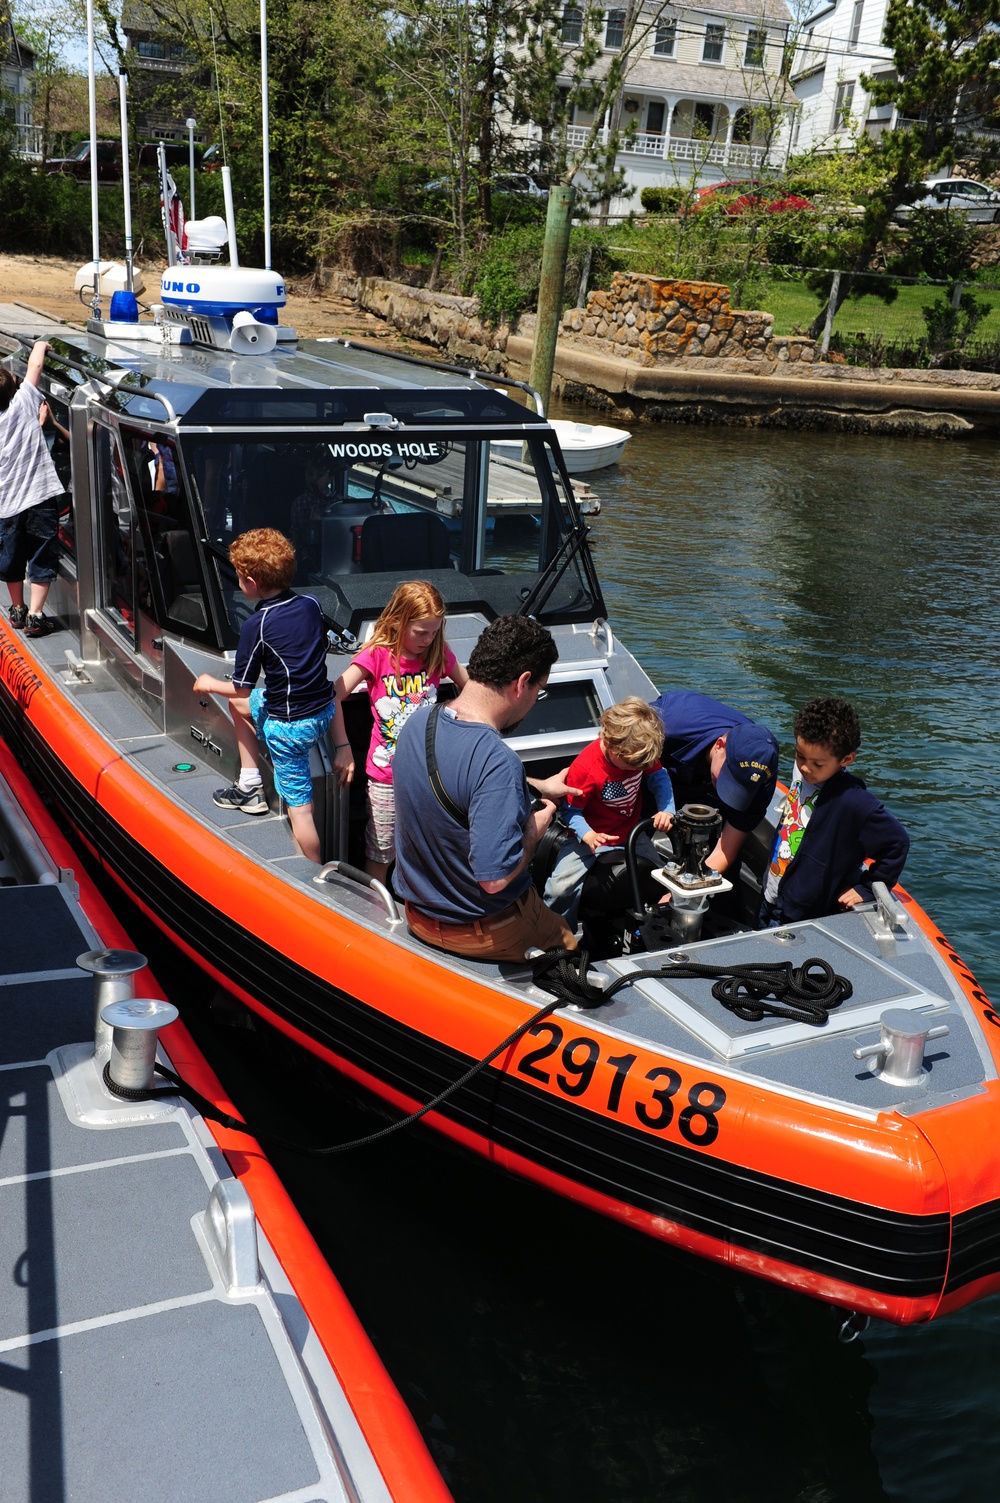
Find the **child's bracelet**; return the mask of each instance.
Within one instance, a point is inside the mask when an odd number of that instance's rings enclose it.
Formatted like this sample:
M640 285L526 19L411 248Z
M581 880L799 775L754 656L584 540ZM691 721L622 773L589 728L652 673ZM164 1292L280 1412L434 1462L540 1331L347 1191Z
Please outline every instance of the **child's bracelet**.
M350 743L334 743L334 749L337 750L346 748L350 746Z

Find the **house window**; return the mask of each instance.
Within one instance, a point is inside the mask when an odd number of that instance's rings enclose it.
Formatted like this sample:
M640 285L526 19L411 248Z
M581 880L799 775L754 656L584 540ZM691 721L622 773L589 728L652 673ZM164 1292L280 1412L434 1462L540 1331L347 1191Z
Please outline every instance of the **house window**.
M767 29L748 29L744 65L750 68L762 68L764 64L767 44Z
M724 24L708 23L706 26L703 46L702 61L717 63L722 63L725 34L725 28Z
M574 7L568 7L563 11L561 33L561 39L563 43L573 45L581 43L583 14L581 9Z
M607 14L605 37L605 50L620 50L623 44L626 19L626 11L622 9L608 9Z
M165 56L165 48L163 44L155 41L146 41L140 40L137 45L138 56L153 59L163 59Z
M674 57L676 47L677 22L675 18L674 20L660 22L656 25L653 52L655 56Z
M841 131L848 124L852 106L854 89L854 82L838 84L831 127L833 132Z
M855 50L859 39L864 5L864 0L856 0L853 10L848 42L849 50Z

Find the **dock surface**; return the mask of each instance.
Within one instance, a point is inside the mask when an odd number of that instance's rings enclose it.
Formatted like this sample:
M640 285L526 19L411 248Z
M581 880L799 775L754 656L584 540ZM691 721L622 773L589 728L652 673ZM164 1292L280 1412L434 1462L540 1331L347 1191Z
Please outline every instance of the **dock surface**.
M389 1503L391 1494L306 1313L252 1212L247 1194L200 1118L185 1103L116 1103L93 1068L93 981L75 965L78 956L103 945L78 901L71 873L44 869L44 850L19 843L5 816L17 805L0 777L0 1158L0 1498L5 1503L250 1503Z

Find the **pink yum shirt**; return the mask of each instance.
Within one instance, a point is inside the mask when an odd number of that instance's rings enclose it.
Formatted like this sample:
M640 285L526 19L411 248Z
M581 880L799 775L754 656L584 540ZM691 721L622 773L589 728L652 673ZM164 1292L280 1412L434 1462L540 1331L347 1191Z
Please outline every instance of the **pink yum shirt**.
M405 656L394 666L390 649L379 646L364 649L352 661L363 673L370 697L374 721L366 768L369 777L377 782L392 783L391 765L400 728L421 703L436 701L439 680L452 675L457 663L449 647L444 647L444 669L430 676L425 663Z

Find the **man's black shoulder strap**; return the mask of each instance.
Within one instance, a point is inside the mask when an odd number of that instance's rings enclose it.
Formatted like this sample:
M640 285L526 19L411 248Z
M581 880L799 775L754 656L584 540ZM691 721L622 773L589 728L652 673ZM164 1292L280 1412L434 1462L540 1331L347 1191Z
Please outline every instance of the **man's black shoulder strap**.
M468 812L459 808L447 792L442 781L436 757L435 747L437 724L442 707L441 703L435 703L428 716L425 739L425 747L427 771L432 791L442 808L464 829L469 830Z

